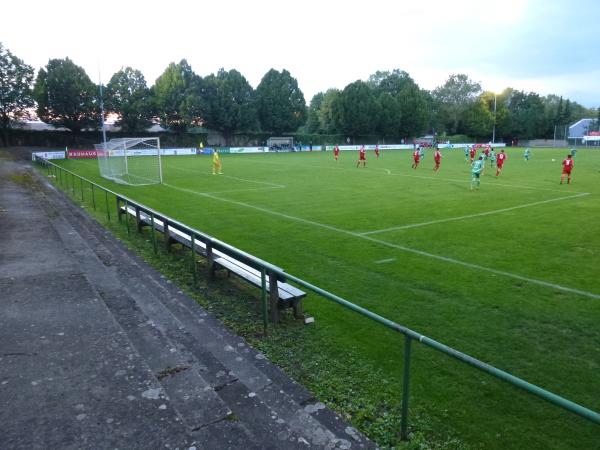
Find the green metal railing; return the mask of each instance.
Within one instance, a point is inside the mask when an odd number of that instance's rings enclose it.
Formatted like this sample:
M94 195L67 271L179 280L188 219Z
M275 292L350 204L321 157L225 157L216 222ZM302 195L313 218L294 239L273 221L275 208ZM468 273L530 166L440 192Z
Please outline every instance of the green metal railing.
M600 414L596 412L470 356L372 312L321 288L288 273L282 269L204 233L190 227L128 198L103 187L47 160L40 160L42 164L67 193L69 192L68 176L71 176L70 190L73 197L75 196L75 177L80 178L81 199L84 200L84 183L90 184L92 191L92 201L95 210L94 188L104 191L107 217L111 221L108 194L114 196L119 220L121 220L120 202L144 212L151 216L154 252L158 251L154 234L154 224L155 218L182 232L190 234L193 264L192 266L195 285L197 276L196 255L196 242L202 242L231 256L258 269L261 273L261 292L263 323L266 332L268 324L268 309L266 279L273 276L280 280L288 280L344 307L375 321L392 330L404 335L404 354L402 410L400 435L402 440L408 439L408 422L410 379L411 347L413 340L499 379L600 426ZM128 233L130 232L129 213L125 213ZM67 184L63 184L63 178Z

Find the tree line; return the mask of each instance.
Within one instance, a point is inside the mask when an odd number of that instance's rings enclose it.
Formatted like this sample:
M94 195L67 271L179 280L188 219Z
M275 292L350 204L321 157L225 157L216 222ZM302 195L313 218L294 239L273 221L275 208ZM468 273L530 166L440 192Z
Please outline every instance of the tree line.
M28 118L33 110L41 121L56 127L63 127L75 133L99 128L101 110L116 117L116 124L125 133L143 132L155 122L174 132L183 133L195 126L220 131L228 141L236 133L268 132L277 135L297 132L338 135L351 137L370 136L385 139L413 138L430 132L438 136L465 135L475 139L489 140L494 129L498 140L542 138L553 138L558 128L562 136L565 126L583 117L600 117L600 110L587 109L579 104L555 95L542 96L509 88L498 94L482 90L481 86L464 74L452 74L444 84L431 91L420 88L406 71L376 72L365 81L358 80L341 89L332 89L315 94L308 106L295 78L286 70L268 70L255 90L243 75L234 69L203 77L195 73L185 59L177 63L171 63L150 88L141 71L128 67L115 72L105 87L94 84L82 68L69 59L52 59L35 75L35 70L13 54L0 43L0 125L4 138L14 123ZM99 94L102 88L104 105Z

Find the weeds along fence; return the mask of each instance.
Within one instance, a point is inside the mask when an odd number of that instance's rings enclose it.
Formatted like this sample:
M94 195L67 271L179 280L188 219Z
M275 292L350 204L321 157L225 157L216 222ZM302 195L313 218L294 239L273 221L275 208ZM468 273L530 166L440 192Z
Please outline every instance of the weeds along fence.
M290 274L279 268L202 232L192 228L122 195L114 192L55 164L48 160L37 158L37 162L45 169L51 178L74 199L84 200L84 187L91 189L91 201L94 212L103 208L108 221L115 220L121 221L120 204L140 210L150 215L152 223L157 219L171 228L190 235L192 243L192 256L191 269L195 282L197 274L195 247L193 243L196 240L225 251L233 257L248 261L261 268L263 325L266 331L268 325L266 281L270 275L284 278L325 298L374 321L402 335L404 340L403 392L401 402L401 426L400 435L402 440L408 439L408 423L410 380L411 350L413 342L422 344L461 362L488 374L543 400L579 416L600 426L600 414L594 411L470 356L359 306L343 298ZM158 251L154 225L150 228L155 253ZM129 214L124 214L128 235L131 229Z

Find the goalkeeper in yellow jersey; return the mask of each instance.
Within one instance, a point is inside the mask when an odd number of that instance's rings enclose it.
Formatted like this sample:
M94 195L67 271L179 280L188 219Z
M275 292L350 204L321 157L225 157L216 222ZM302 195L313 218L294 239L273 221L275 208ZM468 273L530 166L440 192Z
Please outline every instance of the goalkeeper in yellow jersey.
M218 151L215 149L213 149L212 157L213 169L213 170L212 174L214 175L218 173L218 174L222 174L222 166Z

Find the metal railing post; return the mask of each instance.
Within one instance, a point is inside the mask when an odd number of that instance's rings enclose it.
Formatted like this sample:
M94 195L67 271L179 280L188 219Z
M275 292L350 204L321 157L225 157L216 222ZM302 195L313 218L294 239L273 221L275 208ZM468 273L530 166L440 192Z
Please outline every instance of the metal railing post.
M118 221L121 222L122 220L121 216L122 216L120 208L120 200L118 196L115 196L116 202L116 210Z
M108 191L105 190L105 204L106 206L107 218L109 222L111 221L109 204L108 201Z
M128 237L130 237L130 227L129 220L128 205L128 201L126 200L124 201L125 211L125 219Z
M154 214L152 211L150 215L151 217L151 227L152 239L154 251L155 255L157 252L157 246L155 232L155 223Z
M82 204L84 201L84 195L83 182L83 178L80 178L81 197Z
M266 270L263 266L261 269L261 297L262 307L263 327L264 333L266 336L268 325L268 305L267 300L266 277Z
M408 415L409 399L410 377L411 341L412 343L412 338L405 334L404 355L403 386L402 406L401 425L401 440L406 441L408 438Z
M277 277L275 273L271 270L268 271L269 285L269 291L271 320L274 324L278 323L279 319L279 314L278 305L279 301L278 286Z
M93 206L93 210L96 211L95 193L94 188L94 184L90 182L91 188L92 202Z
M191 235L191 241L192 259L192 263L193 277L194 287L197 286L197 265L196 256L195 241L195 237L193 233Z
M70 173L72 174L71 181L71 187L72 197L75 197L75 186L74 188L75 182L75 177L74 173Z

